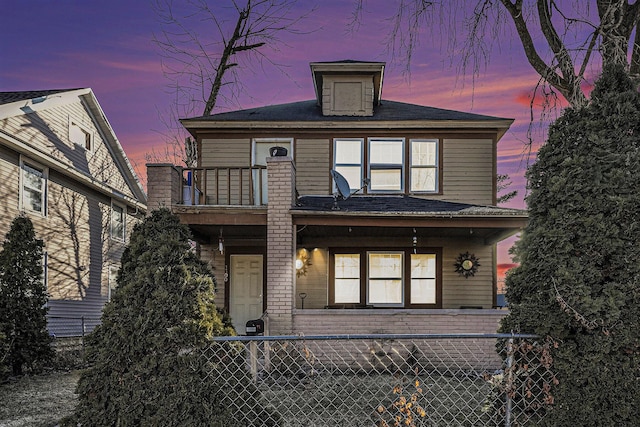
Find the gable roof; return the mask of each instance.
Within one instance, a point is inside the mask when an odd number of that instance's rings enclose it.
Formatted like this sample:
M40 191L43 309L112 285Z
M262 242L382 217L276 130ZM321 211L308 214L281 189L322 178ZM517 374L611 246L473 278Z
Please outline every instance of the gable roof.
M118 190L96 180L82 172L73 170L69 172L77 179L112 197L121 197L130 204L139 208L146 209L146 196L139 179L127 157L116 135L106 117L93 92L90 88L78 88L74 89L62 89L8 92L0 92L0 119L24 115L77 101L79 97L85 104L100 131L109 150L124 179L136 200L129 199ZM29 141L23 141L1 129L0 135L22 151L26 150L33 156L55 166L61 162L48 154L35 151Z

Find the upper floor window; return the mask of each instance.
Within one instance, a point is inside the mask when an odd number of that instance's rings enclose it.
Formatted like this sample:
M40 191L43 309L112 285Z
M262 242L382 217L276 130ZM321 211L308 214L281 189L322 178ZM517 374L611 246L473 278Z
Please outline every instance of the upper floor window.
M404 139L378 138L370 138L368 142L369 144L369 176L370 182L368 188L368 192L402 192L404 189L403 168L404 164Z
M125 241L125 209L122 205L112 204L111 213L111 237L116 240Z
M391 138L373 137L367 139L367 145L363 138L340 138L334 140L334 169L346 178L352 191L359 190L363 186L363 182L366 177L369 181L365 193L403 193L407 192L414 193L435 193L439 191L439 151L438 139L413 139L409 141L408 148L404 138Z
M362 165L364 160L363 151L363 139L336 139L334 142L334 169L346 178L349 184L351 190L356 190L362 187Z
M371 250L337 251L331 255L332 285L330 289L329 301L330 305L348 305L382 307L397 307L434 308L440 306L441 278L440 249L432 249L416 253L412 250L395 250L389 251Z
M70 120L69 125L69 138L72 143L82 147L88 150L92 150L93 146L93 133L81 125L76 122Z
M410 192L437 192L439 187L438 178L439 173L438 150L438 140L411 140L410 143Z
M254 204L259 205L266 205L268 202L268 196L267 192L268 184L267 179L266 158L274 156L273 148L278 147L286 148L288 157L293 157L292 149L293 147L292 138L257 138L252 141L252 147L251 166L261 166L266 168L252 171L252 177L254 189Z
M22 210L36 212L46 216L47 175L48 173L47 169L32 162L27 160L21 160L21 167L20 206Z

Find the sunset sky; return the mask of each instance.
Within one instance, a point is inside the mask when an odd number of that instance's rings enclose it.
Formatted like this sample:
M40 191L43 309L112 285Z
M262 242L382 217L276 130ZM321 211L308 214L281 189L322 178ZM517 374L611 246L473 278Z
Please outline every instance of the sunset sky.
M310 99L315 97L308 62L350 59L387 62L382 99L399 101L515 119L514 124L498 145L498 172L509 174L520 194L508 206L523 208L525 160L523 156L527 130L530 120L530 97L538 77L527 63L522 48L509 25L493 41L492 58L474 81L458 72L460 57L451 53L450 34L460 22L447 23L435 18L433 26L426 25L413 58L410 77L403 73L404 66L394 61L384 44L391 27L387 19L394 11L394 1L368 0L362 22L357 32L349 32L348 28L355 2L351 0L326 0L314 2L301 0L300 10L307 10L316 3L316 8L297 27L301 34L283 34L277 51L265 50L265 54L283 66L282 70L272 66L253 64L241 72L246 92L239 97L239 106L245 108ZM161 26L149 0L118 0L100 1L78 0L0 0L3 12L0 16L0 91L15 91L91 87L122 145L140 174L144 175L145 152L163 152L165 128L160 118L174 99L162 71L160 51L152 41L154 33L159 35ZM506 253L512 239L499 247L500 262L507 265L510 261ZM235 18L233 9L220 9L229 22ZM535 135L538 145L545 138L539 130ZM217 111L232 108L223 104Z

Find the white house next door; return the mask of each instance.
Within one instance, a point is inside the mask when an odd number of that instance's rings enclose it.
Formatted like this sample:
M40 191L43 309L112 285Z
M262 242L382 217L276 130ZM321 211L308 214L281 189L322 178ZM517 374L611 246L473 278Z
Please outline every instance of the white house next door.
M233 325L239 335L245 335L246 321L260 318L263 312L263 255L230 255L230 268L231 272L230 283L230 315L232 319Z

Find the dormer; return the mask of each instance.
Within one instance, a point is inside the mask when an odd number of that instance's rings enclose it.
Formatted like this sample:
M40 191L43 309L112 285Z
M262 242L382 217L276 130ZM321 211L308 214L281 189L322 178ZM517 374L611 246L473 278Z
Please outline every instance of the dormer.
M376 106L380 104L385 62L372 62L345 60L343 61L310 63L316 95L317 105L322 107L323 116L372 116Z

